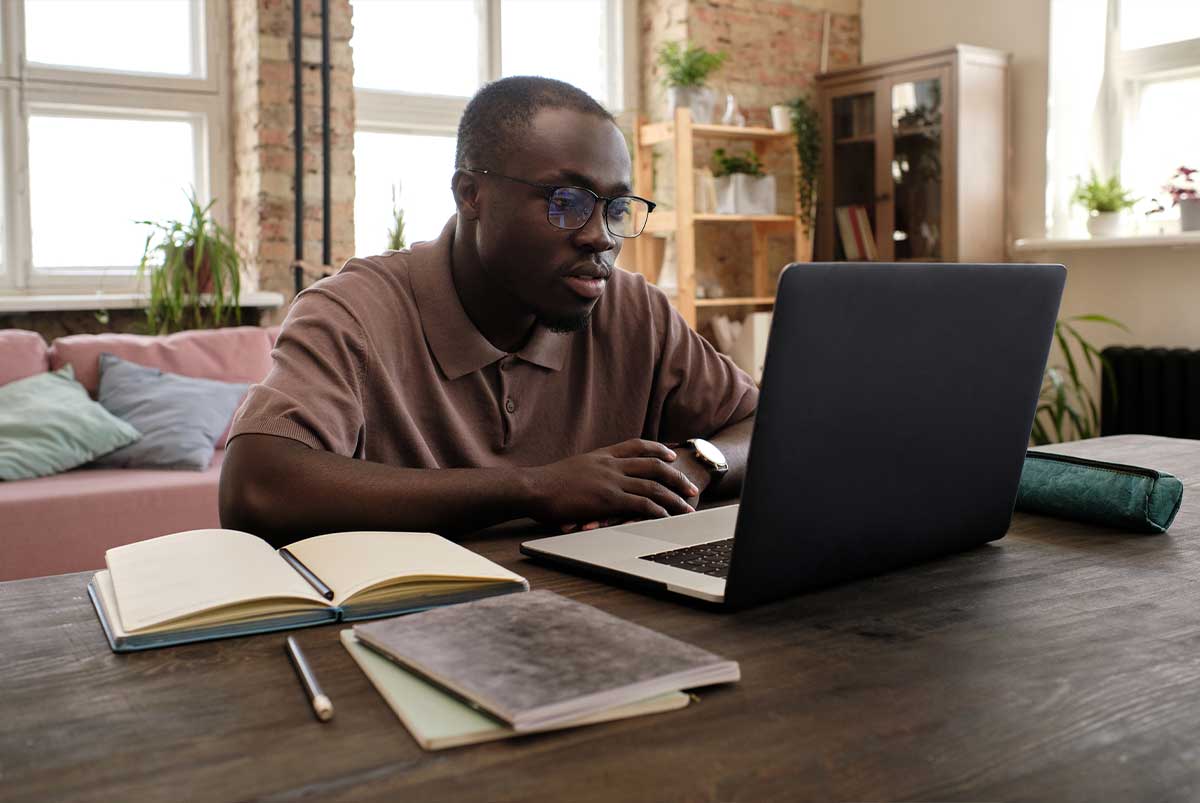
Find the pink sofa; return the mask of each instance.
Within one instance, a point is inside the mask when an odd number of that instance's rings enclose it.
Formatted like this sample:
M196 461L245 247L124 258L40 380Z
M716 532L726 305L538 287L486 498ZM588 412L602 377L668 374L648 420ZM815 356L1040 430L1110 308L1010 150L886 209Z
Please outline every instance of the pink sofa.
M101 568L108 548L172 532L219 526L217 491L225 437L221 438L211 466L202 472L188 471L80 468L56 476L11 482L0 482L0 581ZM56 370L70 362L77 378L95 398L98 389L98 356L104 351L130 361L189 376L235 382L261 382L270 368L272 347L278 328L238 327L192 331L161 337L112 334L66 336L48 346L39 334L21 330L0 330L0 385L46 370Z

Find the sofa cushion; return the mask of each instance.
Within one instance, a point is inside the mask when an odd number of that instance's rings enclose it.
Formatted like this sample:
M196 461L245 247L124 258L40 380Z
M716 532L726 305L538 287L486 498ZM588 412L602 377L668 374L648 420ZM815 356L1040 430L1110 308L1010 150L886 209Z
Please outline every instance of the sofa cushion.
M246 383L259 382L266 376L271 366L272 340L264 328L244 326L205 330L192 330L165 336L148 336L120 334L73 335L56 339L50 349L50 365L54 370L70 363L74 366L77 378L94 398L97 394L99 386L99 357L104 352L138 364L189 377Z
M129 469L102 469L82 468L59 475L25 482L0 484L0 581L103 568L106 549L174 532L219 527L218 487L223 451L217 451L211 466L202 472Z
M247 384L186 377L126 361L109 354L101 354L99 403L110 412L137 428L143 434L140 440L108 454L97 461L99 466L111 468L155 468L202 470L209 467L218 438L227 429L234 413L248 389Z
M135 427L108 412L104 407L90 399L82 386L74 380L71 367L67 366L60 370L27 377L0 387L0 481L24 480L51 475L77 467L137 440L141 435Z
M48 346L41 335L35 332L17 329L0 329L0 386L49 370Z

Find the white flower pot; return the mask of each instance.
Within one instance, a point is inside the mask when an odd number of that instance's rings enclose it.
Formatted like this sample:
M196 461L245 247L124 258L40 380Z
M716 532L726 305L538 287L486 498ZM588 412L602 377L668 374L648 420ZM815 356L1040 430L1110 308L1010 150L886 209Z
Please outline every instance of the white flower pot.
M768 215L775 213L776 194L775 177L770 175L757 177L739 173L716 178L717 214Z
M1098 212L1089 217L1087 224L1087 230L1092 237L1106 237L1118 235L1121 229L1122 217L1121 212Z
M667 88L667 103L669 117L673 119L676 107L690 108L693 122L701 124L711 124L714 118L717 96L715 90L708 87L678 87L673 86Z
M1200 231L1200 198L1181 199L1179 202L1181 218L1181 231Z

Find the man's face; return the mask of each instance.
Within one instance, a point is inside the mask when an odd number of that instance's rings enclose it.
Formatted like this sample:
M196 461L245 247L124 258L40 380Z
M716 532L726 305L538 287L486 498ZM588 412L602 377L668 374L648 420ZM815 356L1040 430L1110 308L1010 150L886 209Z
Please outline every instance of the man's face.
M605 289L623 240L609 233L604 220L604 201L597 201L590 219L580 230L559 229L548 221L546 191L497 177L478 175L480 187L479 223L476 236L481 263L492 279L537 316L538 321L557 331L572 331L585 326L595 304ZM543 109L538 113L516 149L502 164L476 166L537 184L584 187L604 198L630 193L630 160L622 134L611 122L589 114L563 109Z

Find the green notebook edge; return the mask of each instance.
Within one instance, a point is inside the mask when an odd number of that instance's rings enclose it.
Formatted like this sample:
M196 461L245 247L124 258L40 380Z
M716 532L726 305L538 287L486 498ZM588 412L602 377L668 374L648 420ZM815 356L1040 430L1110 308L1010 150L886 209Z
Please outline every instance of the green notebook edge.
M431 751L476 744L519 736L680 709L688 705L691 698L685 693L678 691L657 695L640 702L615 708L571 723L564 723L543 729L518 733L509 726L478 711L435 685L411 673L360 643L350 628L339 632L341 642L376 690L400 720L414 740L422 749Z

